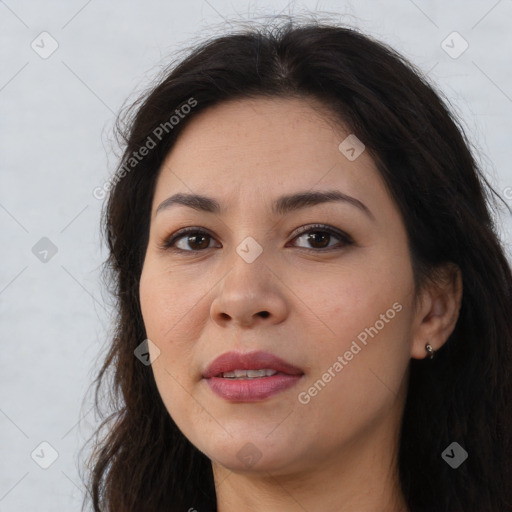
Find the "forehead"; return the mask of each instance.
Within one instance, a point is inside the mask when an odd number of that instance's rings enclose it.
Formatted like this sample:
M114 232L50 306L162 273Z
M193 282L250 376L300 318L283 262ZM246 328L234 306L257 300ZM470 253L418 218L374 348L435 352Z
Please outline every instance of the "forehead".
M325 106L313 99L282 98L258 98L228 101L214 106L196 115L184 129L162 165L155 192L154 208L169 195L177 192L196 193L223 198L228 203L239 197L266 199L298 190L335 189L354 196L376 196L374 200L386 200L387 194L382 178L368 152L364 151L353 161L338 147L351 133L340 123L334 123L334 117Z

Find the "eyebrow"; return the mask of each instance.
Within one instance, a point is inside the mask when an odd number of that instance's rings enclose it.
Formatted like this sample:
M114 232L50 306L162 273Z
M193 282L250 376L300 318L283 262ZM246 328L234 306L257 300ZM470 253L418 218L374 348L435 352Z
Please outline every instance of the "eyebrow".
M344 202L356 207L362 211L373 220L375 220L374 216L367 206L359 200L353 197L336 190L328 190L324 191L304 191L288 195L284 195L276 199L272 206L272 212L276 215L284 215L290 212L324 203L333 202ZM202 195L197 194L177 193L164 200L156 209L155 215L164 210L176 205L182 205L200 211L217 214L222 214L222 209L220 204L216 199Z

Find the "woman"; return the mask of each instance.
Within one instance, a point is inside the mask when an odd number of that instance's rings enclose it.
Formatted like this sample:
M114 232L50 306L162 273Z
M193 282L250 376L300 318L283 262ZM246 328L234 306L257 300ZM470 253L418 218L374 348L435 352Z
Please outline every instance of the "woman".
M117 330L97 381L97 393L111 372L112 412L97 433L90 485L94 510L123 512L162 511L368 511L511 512L512 274L492 221L493 193L472 156L465 134L440 97L413 66L389 48L349 28L315 23L300 25L292 23L222 36L198 46L127 113L126 149L112 183L103 221L110 254L107 265L118 302Z

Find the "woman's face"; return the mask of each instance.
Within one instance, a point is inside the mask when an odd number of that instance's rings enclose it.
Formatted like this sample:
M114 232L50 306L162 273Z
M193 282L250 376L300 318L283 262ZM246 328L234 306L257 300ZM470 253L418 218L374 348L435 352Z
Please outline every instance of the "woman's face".
M271 471L276 474L332 464L363 446L372 447L393 436L401 418L415 320L413 276L405 228L398 210L367 151L348 133L328 122L316 102L296 99L253 99L227 102L200 113L185 129L163 164L155 189L148 246L140 283L140 296L143 318L152 353L154 378L168 412L185 436L214 462L233 471ZM263 350L298 368L299 376L280 375L239 380L221 376L209 380L203 376L212 361L226 352L246 353ZM177 193L207 196L220 205L217 212L164 201ZM332 191L346 199L326 201L282 201L284 196ZM162 247L178 229L192 227L197 232L183 235L168 249ZM272 369L272 362L259 362L257 368ZM216 386L224 391L224 396L212 390Z

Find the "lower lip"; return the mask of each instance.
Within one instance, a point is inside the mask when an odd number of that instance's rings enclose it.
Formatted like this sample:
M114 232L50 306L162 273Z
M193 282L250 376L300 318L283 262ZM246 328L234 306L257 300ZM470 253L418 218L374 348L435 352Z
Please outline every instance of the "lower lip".
M231 401L236 401L249 402L262 400L293 386L301 379L302 375L293 375L277 374L272 376L252 379L233 379L218 377L211 377L206 380L212 391L222 398Z

